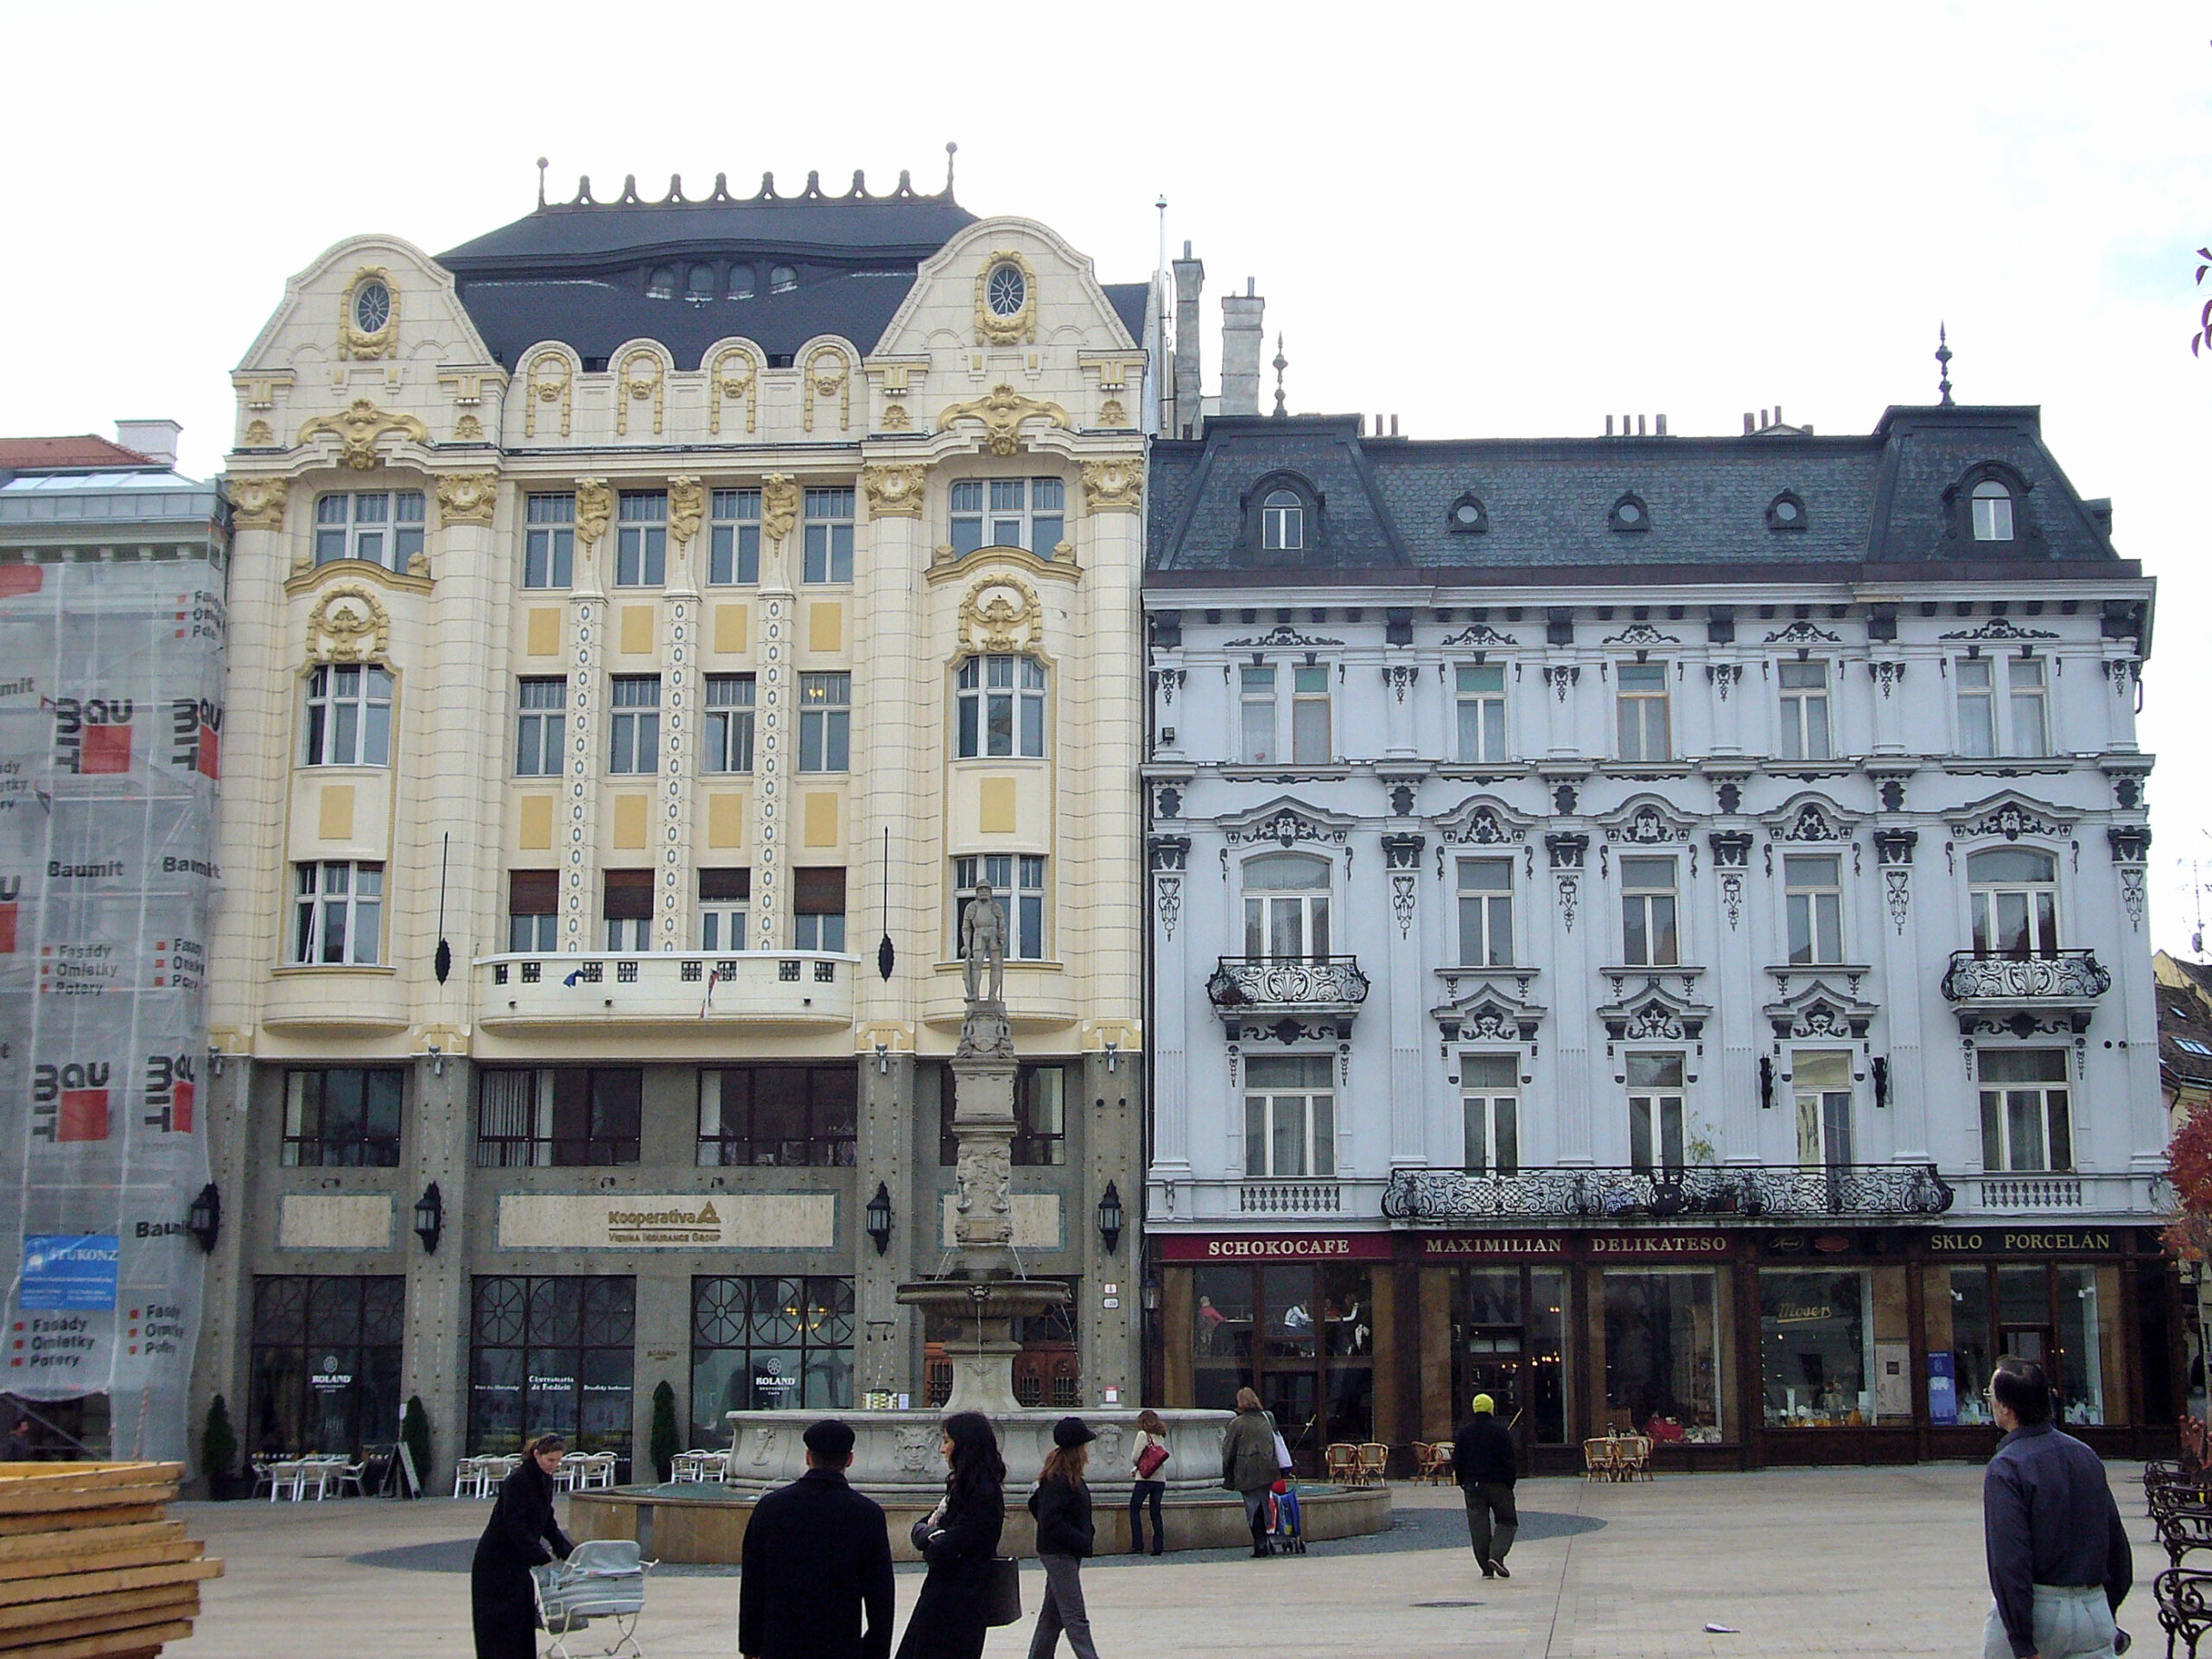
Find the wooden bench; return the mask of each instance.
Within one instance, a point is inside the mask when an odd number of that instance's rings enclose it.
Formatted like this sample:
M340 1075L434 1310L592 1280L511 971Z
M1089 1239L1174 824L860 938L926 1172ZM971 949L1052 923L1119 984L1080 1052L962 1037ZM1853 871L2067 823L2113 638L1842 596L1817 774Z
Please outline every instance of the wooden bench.
M2167 1659L2173 1659L2177 1637L2185 1641L2189 1659L2196 1659L2199 1641L2212 1630L2212 1571L2172 1567L2158 1573L2153 1585L2160 1626L2167 1634Z

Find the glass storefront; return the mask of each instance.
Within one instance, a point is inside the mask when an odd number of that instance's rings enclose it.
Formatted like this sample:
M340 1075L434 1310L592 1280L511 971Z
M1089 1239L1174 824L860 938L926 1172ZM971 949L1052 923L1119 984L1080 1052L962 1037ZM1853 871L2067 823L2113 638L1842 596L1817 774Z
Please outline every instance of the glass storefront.
M2120 1268L2117 1264L2005 1262L1927 1268L1923 1280L1932 1423L1980 1426L1991 1421L1985 1394L1994 1360L2007 1354L2041 1363L2057 1394L2059 1416L2068 1426L2097 1426L2131 1421L2124 1402L2120 1314ZM1945 1377L1955 1400L1943 1400ZM2160 1300L2163 1279L2149 1293Z
M1564 1340L1567 1273L1555 1268L1459 1268L1453 1274L1452 1421L1460 1421L1476 1393L1489 1393L1495 1402L1497 1417L1526 1444L1560 1445L1567 1442L1567 1368Z
M1317 1466L1329 1443L1373 1440L1373 1299L1370 1270L1364 1266L1298 1264L1247 1267L1206 1266L1195 1270L1192 1350L1194 1405L1232 1410L1237 1389L1253 1387L1303 1465Z
M1721 1335L1716 1272L1709 1269L1606 1269L1601 1274L1607 1427L1636 1430L1661 1441L1717 1441L1722 1440Z
M468 1452L475 1454L514 1452L531 1436L551 1431L563 1435L573 1450L630 1455L632 1437L636 1280L629 1275L548 1277L485 1275L474 1280Z
M254 1281L250 1449L259 1453L320 1452L358 1455L364 1445L396 1440L399 1416L405 1287L404 1276L257 1275Z
M783 1408L846 1409L852 1406L855 1328L853 1282L849 1278L821 1276L701 1276L693 1278L690 1446L724 1445L730 1433L723 1414L729 1411Z
M1758 1274L1764 1420L1767 1427L1859 1427L1877 1421L1872 1273L1866 1271L1815 1272L1767 1270Z

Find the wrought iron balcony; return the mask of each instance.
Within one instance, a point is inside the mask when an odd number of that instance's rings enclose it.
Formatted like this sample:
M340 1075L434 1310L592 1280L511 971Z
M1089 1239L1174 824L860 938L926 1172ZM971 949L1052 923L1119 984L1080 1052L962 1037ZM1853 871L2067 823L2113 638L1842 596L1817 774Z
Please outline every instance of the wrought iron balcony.
M1852 1165L1824 1166L1755 1166L1647 1169L1603 1167L1530 1169L1510 1174L1479 1174L1443 1170L1395 1171L1382 1200L1383 1213L1393 1219L1421 1221L1567 1219L1593 1221L1713 1217L1789 1221L1937 1216L1951 1209L1955 1191L1932 1165Z
M2071 1007L2092 1001L2111 988L2111 975L2088 950L2073 950L2026 957L1981 955L1971 950L1955 951L1942 985L1943 995L1953 1002L1990 1006Z
M1307 958L1222 957L1206 984L1207 995L1219 1014L1229 1022L1321 1018L1348 1024L1369 995L1370 982L1352 955Z

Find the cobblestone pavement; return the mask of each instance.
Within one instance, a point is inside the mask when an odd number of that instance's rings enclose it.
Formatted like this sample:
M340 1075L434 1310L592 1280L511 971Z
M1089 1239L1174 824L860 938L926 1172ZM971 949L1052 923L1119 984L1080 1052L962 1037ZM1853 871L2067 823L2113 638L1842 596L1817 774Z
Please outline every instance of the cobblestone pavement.
M1554 1659L1807 1659L1807 1656L1942 1655L1973 1659L1987 1602L1979 1514L1980 1470L1961 1465L1665 1477L1631 1486L1551 1478L1523 1481L1519 1505L1531 1522L1510 1556L1511 1580L1484 1582L1468 1550L1455 1491L1396 1485L1397 1524L1385 1538L1314 1545L1307 1556L1259 1561L1230 1554L1098 1562L1084 1574L1094 1630L1105 1659L1144 1656L1491 1656ZM414 1503L178 1504L176 1510L227 1564L191 1641L171 1649L181 1659L248 1659L313 1645L412 1656L469 1655L467 1560L487 1508L465 1499ZM639 1635L648 1659L732 1655L736 1582L728 1570L694 1568L655 1574ZM2139 1586L2120 1618L2139 1637L2156 1637L2148 1580L2162 1560L2140 1503L2139 1465L2113 1463L2109 1472L2136 1548ZM1028 1621L992 1633L988 1659L1020 1659L1030 1635ZM899 1573L899 1628L920 1584L918 1571ZM1033 1564L1024 1574L1024 1605L1033 1611L1043 1580Z

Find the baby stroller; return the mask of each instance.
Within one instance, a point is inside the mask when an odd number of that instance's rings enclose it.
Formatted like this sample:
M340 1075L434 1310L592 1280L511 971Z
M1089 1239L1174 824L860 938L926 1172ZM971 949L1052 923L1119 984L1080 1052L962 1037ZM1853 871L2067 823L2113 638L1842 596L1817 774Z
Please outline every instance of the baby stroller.
M1300 1503L1294 1486L1287 1479L1278 1479L1271 1489L1268 1499L1269 1531L1277 1553L1303 1554L1307 1553Z
M531 1568L533 1587L541 1621L550 1639L550 1659L573 1659L567 1642L594 1618L612 1620L612 1641L595 1651L605 1656L627 1655L627 1659L645 1659L633 1632L644 1603L645 1573L656 1563L640 1560L638 1544L632 1541L608 1540L579 1542L567 1560Z

